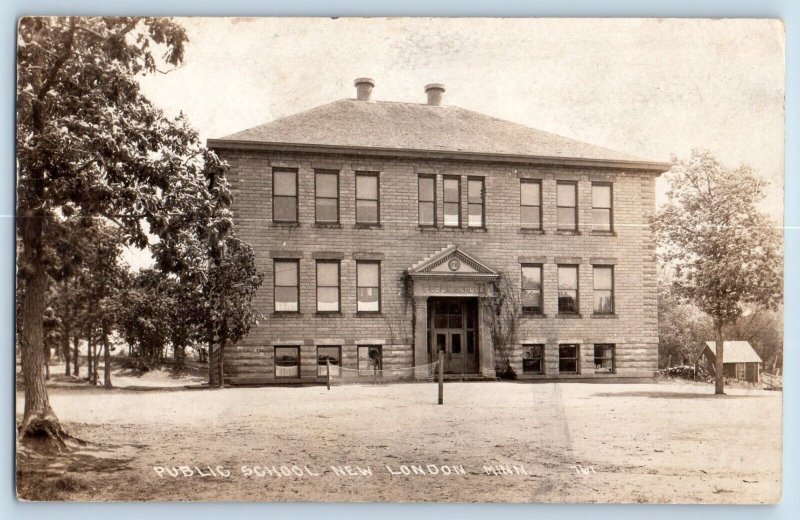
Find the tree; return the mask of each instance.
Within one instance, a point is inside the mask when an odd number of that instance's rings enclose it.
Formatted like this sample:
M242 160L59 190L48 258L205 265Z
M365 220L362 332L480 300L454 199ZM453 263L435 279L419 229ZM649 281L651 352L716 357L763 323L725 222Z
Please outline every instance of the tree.
M220 261L211 263L208 276L207 289L210 318L213 334L211 342L215 340L219 343L217 383L221 389L224 385L224 354L228 342L236 343L242 339L257 322L258 315L252 304L252 299L263 280L263 274L257 271L255 263L255 255L251 246L231 234L226 237Z
M743 165L734 169L726 168L708 151L694 150L687 160L673 160L673 167L667 175L670 187L668 194L669 202L653 218L651 224L660 249L659 258L673 270L673 288L677 295L692 302L711 318L716 341L715 394L724 394L723 359L724 330L738 321L747 303L773 308L782 301L782 241L774 223L757 209L757 204L763 199L765 183L750 167Z
M226 196L209 192L207 169L219 169L220 161L200 143L197 133L191 129L183 116L168 118L141 94L137 75L158 72L162 66L177 66L182 62L186 37L184 29L170 19L129 17L112 18L74 17L66 18L22 18L19 23L17 47L17 140L18 184L17 188L18 276L21 288L19 334L25 392L25 409L19 430L21 441L42 437L55 447L63 447L66 434L49 404L43 371L43 318L49 283L46 248L61 232L66 218L99 219L115 224L124 242L144 249L149 242L145 226L162 241L181 231L172 215L187 212L197 215L210 214L203 209ZM193 224L204 226L210 235L230 226L224 215ZM228 189L223 182L213 188L219 192Z
M660 280L659 285L658 306L659 346L659 368L666 368L678 363L684 365L691 364L699 353L706 341L713 333L713 329L710 318L692 303L683 300L672 292L670 286Z

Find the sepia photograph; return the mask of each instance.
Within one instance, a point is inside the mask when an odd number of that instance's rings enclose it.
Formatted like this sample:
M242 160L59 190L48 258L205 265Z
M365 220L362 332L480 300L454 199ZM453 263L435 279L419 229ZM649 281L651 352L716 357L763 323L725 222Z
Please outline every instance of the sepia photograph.
M18 19L16 43L16 204L15 487L18 500L37 502L348 502L779 504L783 487L785 26L779 19L615 18L262 18L31 16Z

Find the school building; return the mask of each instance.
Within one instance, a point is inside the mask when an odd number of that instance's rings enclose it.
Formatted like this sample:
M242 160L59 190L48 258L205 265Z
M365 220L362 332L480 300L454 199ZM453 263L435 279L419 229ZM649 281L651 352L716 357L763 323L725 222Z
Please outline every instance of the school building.
M252 244L266 281L254 300L263 317L242 342L226 348L224 366L226 384L324 381L326 365L367 371L407 368L429 364L443 351L446 373L465 378L494 378L512 369L518 378L560 378L577 379L651 377L657 369L657 287L655 252L647 218L655 209L655 178L670 168L668 163L645 160L443 103L444 85L426 85L427 102L407 103L373 100L374 80L362 78L355 80L356 95L209 142L209 147L231 166L228 176L235 196L233 208L238 236ZM496 331L505 318L517 320L517 332L512 340ZM512 312L496 316L500 298Z

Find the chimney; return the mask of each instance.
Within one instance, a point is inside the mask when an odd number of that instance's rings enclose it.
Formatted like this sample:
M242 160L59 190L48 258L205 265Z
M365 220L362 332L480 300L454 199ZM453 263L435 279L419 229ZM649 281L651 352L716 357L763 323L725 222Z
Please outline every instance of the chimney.
M427 95L427 104L433 106L440 106L442 102L443 93L445 92L445 88L443 84L435 83L425 85L424 89Z
M375 84L374 80L370 78L357 78L354 82L357 92L357 100L364 101L370 101L373 88Z

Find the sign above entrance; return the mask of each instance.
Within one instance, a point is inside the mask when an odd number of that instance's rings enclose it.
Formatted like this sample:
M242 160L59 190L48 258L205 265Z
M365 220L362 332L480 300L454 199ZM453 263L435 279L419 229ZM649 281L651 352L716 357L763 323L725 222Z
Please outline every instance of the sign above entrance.
M414 282L414 296L492 296L493 290L491 282L499 276L497 272L473 256L462 250L457 246L451 245L420 261L407 271Z
M414 281L414 296L450 296L473 297L485 297L494 295L492 284L488 281L446 280L425 279L421 280L418 279Z

